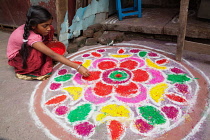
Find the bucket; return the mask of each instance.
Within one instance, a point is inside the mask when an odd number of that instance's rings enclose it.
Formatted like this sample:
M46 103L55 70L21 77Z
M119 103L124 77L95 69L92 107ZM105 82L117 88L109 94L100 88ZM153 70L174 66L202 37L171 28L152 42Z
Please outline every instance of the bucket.
M51 41L53 42L49 42L47 45L50 49L57 53L61 55L64 55L66 51L66 47L65 46L62 42L56 41Z

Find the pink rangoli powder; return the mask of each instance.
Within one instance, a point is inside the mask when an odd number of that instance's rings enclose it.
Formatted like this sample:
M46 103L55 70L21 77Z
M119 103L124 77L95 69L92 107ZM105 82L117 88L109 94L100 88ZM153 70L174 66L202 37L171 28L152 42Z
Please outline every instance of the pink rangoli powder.
M84 122L84 123L79 124L74 127L74 129L79 135L84 136L88 136L93 130L94 127L96 127L88 122Z

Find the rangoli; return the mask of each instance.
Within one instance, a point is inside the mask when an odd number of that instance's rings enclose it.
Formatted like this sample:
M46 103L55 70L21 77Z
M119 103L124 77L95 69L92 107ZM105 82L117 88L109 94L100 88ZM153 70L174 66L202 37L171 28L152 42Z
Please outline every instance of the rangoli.
M39 107L35 109L35 113L41 121L43 116L36 112L42 112L44 116L49 117L54 124L60 127L52 129L57 129L57 132L62 131L70 137L77 139L88 139L95 140L99 138L112 140L127 139L131 140L149 138L157 138L171 131L182 124L189 119L189 115L197 101L199 86L198 81L199 77L195 77L188 68L167 56L159 52L139 46L119 45L119 46L95 48L78 53L71 57L69 59L88 68L91 74L91 77L82 77L76 70L61 64L58 66L49 80L44 82L44 87L35 93L33 100L33 107L36 108L37 103ZM46 129L49 129L52 134L57 137L47 124L44 122ZM34 97L40 93L39 97Z

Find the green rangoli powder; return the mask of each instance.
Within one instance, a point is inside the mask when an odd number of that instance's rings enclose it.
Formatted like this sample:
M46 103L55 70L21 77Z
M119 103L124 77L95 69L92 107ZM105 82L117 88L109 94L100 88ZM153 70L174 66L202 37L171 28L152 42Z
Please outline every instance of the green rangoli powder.
M87 117L92 109L91 104L84 104L80 106L79 106L75 109L71 111L68 115L68 118L69 122L73 122L86 120Z
M139 52L139 56L141 57L145 57L147 54L148 53L144 51L140 51L142 52Z
M152 106L141 106L143 107L139 107L139 110L142 115L142 117L149 121L151 125L160 124L162 124L166 122L166 120L164 116L160 114L162 113L154 107Z
M73 75L71 74L64 74L66 75L62 75L55 78L53 79L57 82L63 82L67 81L73 77Z
M128 74L126 72L122 71L115 71L111 73L109 77L114 80L118 81L125 80L128 76Z
M182 83L192 80L190 78L185 75L187 74L179 74L181 75L175 74L170 74L172 75L168 75L167 80L172 81L174 83Z

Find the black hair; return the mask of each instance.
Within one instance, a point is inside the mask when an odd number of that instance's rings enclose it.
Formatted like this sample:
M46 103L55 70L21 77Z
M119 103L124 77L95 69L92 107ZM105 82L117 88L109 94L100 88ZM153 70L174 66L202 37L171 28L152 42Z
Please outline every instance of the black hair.
M30 32L28 31L32 30L32 27L36 27L37 25L45 22L51 19L52 19L52 15L51 14L48 10L43 7L39 6L31 6L28 10L28 11L26 15L27 18L25 23L24 30L23 38L24 40L28 40L28 38L30 34ZM23 65L22 68L25 69L27 68L27 60L29 53L28 44L27 46L27 41L24 41L19 52L21 56L23 61L22 62Z

